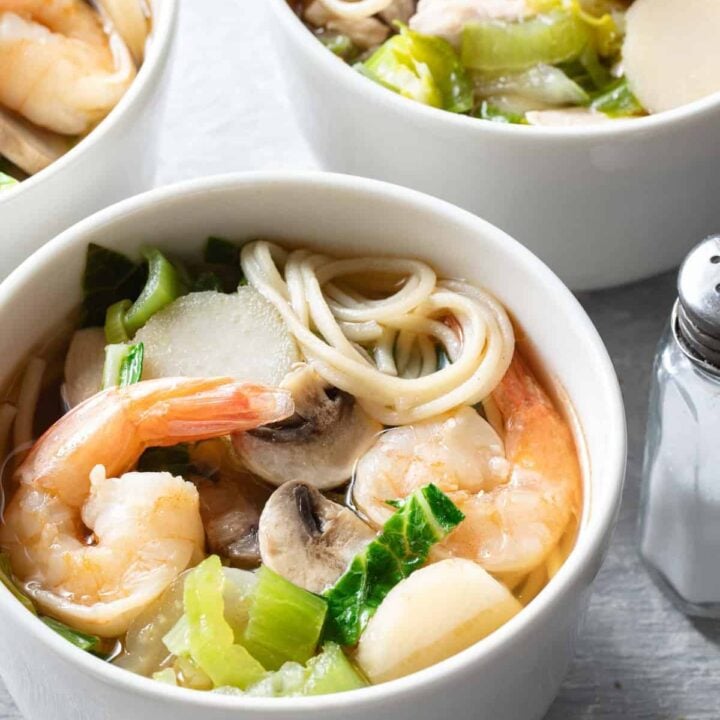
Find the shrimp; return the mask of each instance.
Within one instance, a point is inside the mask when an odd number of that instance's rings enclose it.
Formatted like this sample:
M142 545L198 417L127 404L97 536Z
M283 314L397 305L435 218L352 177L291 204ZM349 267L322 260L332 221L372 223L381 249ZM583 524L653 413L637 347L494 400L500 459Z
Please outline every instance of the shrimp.
M0 104L42 127L64 135L80 135L86 133L110 112L123 95L135 76L136 69L128 48L115 33L107 34L97 13L83 0L0 0Z
M18 581L44 611L82 631L110 638L122 634L135 617L164 591L181 572L201 559L205 546L197 489L192 484L165 472L129 472L146 448L200 440L243 431L285 418L293 412L293 400L285 391L238 383L226 378L165 378L100 392L59 419L35 444L17 472L18 488L5 514L5 524L0 529L0 545L7 552Z
M490 425L471 408L465 407L409 427L394 428L384 433L358 463L352 489L354 504L373 524L380 526L392 511L385 501L404 497L417 488L432 482L448 494L467 517L437 549L435 559L454 556L474 560L493 574L527 573L543 562L559 541L573 517L579 513L581 490L579 463L571 431L517 353L508 371L492 395L503 420L505 436L504 442Z

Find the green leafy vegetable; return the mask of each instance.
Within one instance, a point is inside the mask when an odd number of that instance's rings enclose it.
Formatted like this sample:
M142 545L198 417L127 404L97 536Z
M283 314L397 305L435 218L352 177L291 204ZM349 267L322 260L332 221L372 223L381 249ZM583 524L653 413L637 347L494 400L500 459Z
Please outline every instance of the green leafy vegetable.
M602 112L611 117L615 118L639 116L645 114L645 110L630 89L628 85L627 81L624 77L617 80L595 97L591 104L592 109Z
M14 580L11 565L8 556L4 553L0 551L0 581L21 604L28 610L34 614L38 614L31 600L19 589Z
M311 659L307 665L309 674L302 691L302 695L320 695L347 691L363 687L368 684L352 663L348 659L340 646L331 642L324 644L322 654Z
M258 582L250 608L249 619L245 632L244 643L253 656L269 670L277 670L287 661L305 663L315 652L320 638L327 609L325 600L291 583L265 566L258 571Z
M19 184L19 181L13 177L3 172L0 172L0 192L4 190L10 189L14 187Z
M366 686L367 682L348 659L340 646L334 643L326 643L320 654L310 659L306 666L293 662L286 662L279 670L267 674L262 680L248 688L246 693L251 696L274 697L285 697L319 695L348 691Z
M339 33L324 31L316 35L323 45L334 54L347 62L351 62L360 55L360 50L353 42L349 36Z
M524 114L504 110L488 101L482 101L474 113L476 117L494 122L510 124L528 124Z
M141 252L148 264L148 275L146 283L137 299L126 313L125 318L125 325L129 334L133 336L136 331L145 324L150 317L179 297L187 293L188 289L174 265L158 250L154 248L146 248Z
M112 304L107 310L106 313L104 329L106 341L111 344L115 344L127 342L130 340L125 324L124 318L127 311L132 306L132 300L125 299Z
M103 370L103 389L116 386L122 387L139 382L142 375L144 348L143 342L135 344L115 344L107 345L105 349L105 362Z
M356 644L365 626L389 591L402 580L424 564L433 545L443 539L463 520L464 516L448 497L434 485L430 484L416 491L405 499L394 504L399 509L385 524L381 534L356 556L343 576L324 595L328 603L328 615L324 634L325 638L347 646Z
M104 326L107 308L120 300L137 298L145 281L145 269L132 261L124 255L91 243L87 248L85 269L82 284L84 297L83 302L83 327Z
M138 471L143 472L169 472L176 476L187 477L191 465L191 461L189 447L185 444L181 444L169 447L158 447L148 448L141 456L138 462Z
M192 292L211 291L223 292L223 285L222 281L215 272L209 271L201 271L192 282Z
M42 617L41 620L49 627L66 640L80 649L88 652L97 653L100 651L102 642L100 638L96 636L83 633L74 630L63 623L49 617Z
M240 257L240 248L235 244L225 239L214 236L211 236L207 239L204 251L204 262L211 264L218 264L239 265Z
M589 33L585 24L576 14L561 9L553 12L516 22L500 22L495 20L469 23L464 26L461 38L461 56L464 67L487 72L523 70L539 64L555 65L578 57L588 43Z
M388 40L363 63L356 66L363 74L399 94L425 104L458 113L470 111L472 104L472 85L452 45L442 38L422 35L400 24L400 32Z
M217 556L210 556L186 576L184 592L184 604L188 627L187 634L190 657L199 668L209 676L215 687L228 686L243 689L261 679L265 673L263 666L241 645L235 643L233 629L225 619L223 592L225 578L220 560Z

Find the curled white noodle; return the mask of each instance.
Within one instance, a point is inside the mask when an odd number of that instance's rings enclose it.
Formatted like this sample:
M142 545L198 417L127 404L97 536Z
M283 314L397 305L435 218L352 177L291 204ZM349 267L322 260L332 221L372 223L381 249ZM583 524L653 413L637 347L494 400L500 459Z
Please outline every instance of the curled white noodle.
M337 17L352 20L364 19L372 16L378 13L382 12L390 6L393 0L358 0L350 2L343 0L320 0L321 4L331 13Z
M461 404L475 404L491 393L509 366L514 347L513 329L505 310L491 294L461 281L438 282L430 266L416 260L393 258L361 258L353 260L337 260L303 250L288 253L268 242L258 241L244 245L240 261L248 282L276 307L310 363L327 382L355 396L368 413L386 425L408 424L447 411ZM359 279L350 287L342 283L342 278L372 276L379 273L400 278L400 282L388 284L387 297L378 298L376 293L367 291ZM442 346L451 362L438 370L437 347Z
M22 379L19 393L17 414L15 419L14 432L14 446L17 447L30 442L34 439L33 425L38 401L47 362L40 358L34 356L28 363Z

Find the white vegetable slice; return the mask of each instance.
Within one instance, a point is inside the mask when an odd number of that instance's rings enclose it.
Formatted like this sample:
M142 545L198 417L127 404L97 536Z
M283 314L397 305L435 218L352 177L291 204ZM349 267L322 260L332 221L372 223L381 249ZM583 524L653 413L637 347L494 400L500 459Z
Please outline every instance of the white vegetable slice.
M106 342L103 328L85 328L75 332L71 341L65 361L64 372L65 381L63 387L63 396L67 405L71 408L79 404L101 390L103 370L105 359L105 348Z
M626 14L626 34L623 50L623 66L630 87L643 106L651 112L659 112L672 109L714 93L720 90L720 2L716 0L635 0Z
M278 386L294 363L299 360L298 350L283 321L274 307L251 287L241 287L235 294L225 294L212 291L194 293L181 297L156 314L135 334L134 342L144 342L143 379L177 376L194 377L228 376L238 380Z
M367 626L359 642L356 659L362 669L373 683L384 682L413 673L443 660L463 650L491 633L520 611L522 606L509 590L471 560L449 559L430 565L415 572L390 591Z

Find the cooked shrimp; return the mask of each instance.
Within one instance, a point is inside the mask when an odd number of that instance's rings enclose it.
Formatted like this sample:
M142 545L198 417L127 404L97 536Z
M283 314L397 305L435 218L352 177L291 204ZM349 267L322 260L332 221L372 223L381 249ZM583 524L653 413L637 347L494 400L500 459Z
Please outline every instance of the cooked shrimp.
M431 481L447 492L467 517L438 549L438 556L456 556L474 560L492 573L526 573L544 560L561 538L571 518L579 512L580 494L580 473L574 442L569 428L517 353L509 369L492 396L502 416L505 433L504 443L488 423L467 406L437 418L386 432L359 462L353 486L353 499L359 510L376 525L380 525L392 511L385 501L403 497Z
M62 417L36 443L17 472L18 489L6 513L4 526L0 530L0 545L8 552L14 572L26 590L43 610L78 629L109 637L120 635L143 608L159 596L186 567L202 558L204 539L197 491L193 485L168 473L129 472L147 446L170 446L180 442L200 440L246 430L287 417L293 410L292 400L285 391L238 383L228 379L167 378L142 382L122 389L111 389L97 394Z
M116 34L107 35L98 14L84 0L0 0L0 103L38 125L64 135L77 135L86 133L116 105L135 76L135 67L127 47Z

